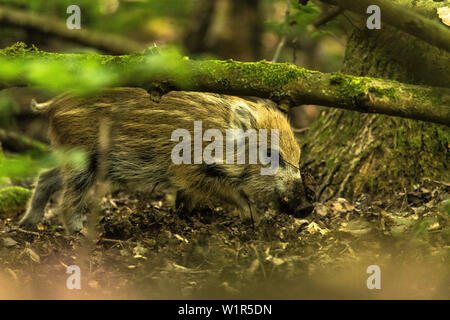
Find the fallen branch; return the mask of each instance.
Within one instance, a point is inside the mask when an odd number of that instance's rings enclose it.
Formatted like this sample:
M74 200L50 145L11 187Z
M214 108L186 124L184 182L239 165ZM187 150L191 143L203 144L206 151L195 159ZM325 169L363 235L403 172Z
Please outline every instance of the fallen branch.
M18 231L23 233L35 236L40 236L42 235L38 232L33 231L29 230L26 230L21 228L17 228L12 230L17 231Z
M265 61L246 63L230 60L225 61L217 60L196 61L172 57L166 61L162 55L144 54L115 57L105 55L71 54L56 54L40 51L35 48L25 49L21 43L15 46L0 51L0 64L8 71L4 76L0 68L0 87L21 86L49 86L49 71L44 67L46 63L58 72L57 76L64 80L58 83L57 91L75 91L79 88L92 89L89 80L101 74L102 83L94 82L98 91L103 87L131 86L143 88L152 91L152 89L201 91L235 95L248 95L269 98L279 103L294 105L311 104L346 109L366 113L377 113L427 121L450 125L450 89L401 83L396 81L366 77L359 77L337 73L323 73L304 69L288 63L272 63ZM96 73L92 75L92 68Z
M59 19L41 14L22 10L15 9L4 6L0 6L0 24L6 26L19 27L34 32L56 37L75 42L82 45L98 49L105 52L113 54L124 54L142 51L145 47L141 43L115 35L92 31L84 28L77 30L72 30L67 28L66 24Z

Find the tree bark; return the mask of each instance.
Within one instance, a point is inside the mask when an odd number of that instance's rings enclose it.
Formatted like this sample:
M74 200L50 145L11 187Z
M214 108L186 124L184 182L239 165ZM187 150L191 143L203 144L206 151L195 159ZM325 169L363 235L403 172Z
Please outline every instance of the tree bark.
M323 195L322 200L335 196L341 196L357 198L361 193L369 193L376 196L387 196L395 191L402 190L425 179L434 179L448 182L450 178L449 162L450 128L445 126L379 115L371 115L336 109L331 109L312 126L308 132L303 144L304 160L320 178L320 189ZM450 55L448 51L442 50L395 28L386 25L380 30L355 29L348 43L342 72L353 75L386 78L412 84L448 87L450 83Z

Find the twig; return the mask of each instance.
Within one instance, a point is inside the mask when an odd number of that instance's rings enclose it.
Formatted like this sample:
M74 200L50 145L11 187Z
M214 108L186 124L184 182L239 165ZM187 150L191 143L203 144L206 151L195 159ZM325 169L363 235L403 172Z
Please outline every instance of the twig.
M317 21L313 25L316 29L329 22L341 14L344 10L344 9L339 7L331 10Z
M302 133L310 129L308 128L310 127L304 127L306 128L294 129L293 128L294 133Z
M361 32L361 28L356 25L347 14L343 13L343 15L346 19L354 28L360 30Z
M97 242L104 242L118 244L124 248L123 244L129 244L136 245L137 243L137 242L129 240L112 239L108 238L99 238Z
M285 44L287 39L286 30L285 31L278 45L273 58L272 61L272 63L276 63L277 62L282 49L283 48ZM286 29L288 28L288 23L290 12L290 4L289 0L286 0L286 6L285 19L284 24Z
M434 182L438 184L440 184L446 186L446 187L450 187L450 183L448 182L435 180L431 180Z
M293 57L292 62L295 66L296 63L297 57L297 45L298 37L296 37L292 40L293 52Z
M260 264L264 279L267 280L267 276L264 266L263 262L255 245L253 243L251 246L254 251L257 258Z
M18 228L13 230L18 231L26 234L30 234L36 236L41 236L41 234L37 232L32 231L23 229L22 228Z

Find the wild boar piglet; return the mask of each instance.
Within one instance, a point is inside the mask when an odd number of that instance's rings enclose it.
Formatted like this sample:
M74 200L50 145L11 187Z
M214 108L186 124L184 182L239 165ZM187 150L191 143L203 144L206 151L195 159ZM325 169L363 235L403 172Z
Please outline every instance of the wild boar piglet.
M274 203L289 213L308 212L313 208L307 199L299 169L300 149L288 120L270 100L251 97L240 97L210 93L175 91L164 94L158 102L153 101L146 90L134 88L107 89L93 97L84 98L65 94L44 103L32 103L33 110L46 114L49 120L49 134L52 147L61 150L80 149L87 153L88 164L82 169L76 169L67 165L52 169L40 175L28 209L20 224L33 227L41 220L47 203L55 192L62 191L58 210L61 214L63 223L69 233L80 231L82 227L81 213L86 204L87 192L98 179L99 166L105 168L105 177L113 184L141 191L152 190L156 187L176 193L175 212L190 212L200 205L220 203L236 208L243 219L257 219L259 213L254 204L261 201ZM108 149L103 153L99 152L99 125L103 120L109 123Z

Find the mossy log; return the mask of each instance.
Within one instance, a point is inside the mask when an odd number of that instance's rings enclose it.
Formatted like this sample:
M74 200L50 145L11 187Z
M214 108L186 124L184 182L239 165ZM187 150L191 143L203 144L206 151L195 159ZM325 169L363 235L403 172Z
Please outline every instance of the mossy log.
M450 125L450 88L407 84L385 79L355 76L338 73L323 73L304 69L288 63L272 63L265 61L247 63L230 60L210 60L196 61L180 58L173 58L169 61L162 59L150 49L142 54L115 56L88 54L60 54L43 52L34 47L26 48L24 44L20 43L0 51L0 64L4 66L0 71L0 88L15 86L47 86L49 73L42 65L48 64L49 69L58 71L56 76L64 80L59 83L58 90L76 90L78 86L86 85L83 76L83 69L94 70L106 79L99 87L104 86L135 86L151 90L155 89L203 91L237 95L249 95L269 98L283 105L313 104L356 111L364 113L378 113ZM91 73L88 77L96 77Z

